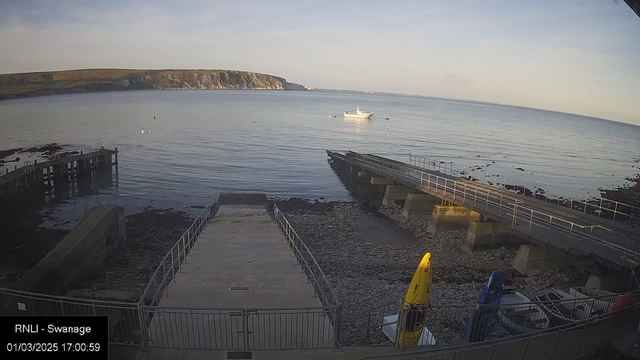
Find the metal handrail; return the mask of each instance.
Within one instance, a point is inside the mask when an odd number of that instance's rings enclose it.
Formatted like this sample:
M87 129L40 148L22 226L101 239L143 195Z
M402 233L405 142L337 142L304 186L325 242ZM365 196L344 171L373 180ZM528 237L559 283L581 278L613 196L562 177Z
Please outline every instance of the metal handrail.
M462 197L462 203L467 204L467 193L471 202L473 198L473 208L477 209L478 202L485 205L485 212L490 205L498 208L498 217L506 220L510 210L512 219L511 228L514 229L520 220L527 222L529 226L527 233L531 233L533 224L548 229L547 239L553 226L556 231L568 232L570 240L574 235L585 237L591 241L602 240L608 248L614 248L622 253L626 259L629 251L634 259L640 256L638 252L612 244L610 240L612 233L626 240L626 244L631 244L631 240L628 236L618 233L600 225L582 225L540 211L528 208L530 217L526 218L522 212L518 212L518 208L523 208L519 199L464 182L453 180L449 178L414 169L408 168L404 165L395 165L358 154L355 157L365 163L372 163L400 173L404 176L415 180L415 184L405 179L396 179L402 182L407 182L416 187L418 180L421 188L426 187L428 192L433 187L436 193L442 189L445 198L450 196L454 201L458 197ZM608 234L608 240L594 238L592 232L595 227L605 230ZM573 230L589 227L590 231L588 235ZM569 229L559 226L558 222L564 223ZM539 223L542 218L549 219L548 224L546 221ZM633 240L636 246L640 244L640 242ZM491 197L497 200L492 202Z
M327 299L323 296L321 300L325 306L340 306L340 302L333 288L330 284L316 259L305 243L301 239L286 217L277 206L276 204L273 204L273 208L274 216L278 224L284 232L290 246L295 250L295 254L299 261L305 264L307 272L305 272L307 275L312 274L313 283L314 291L318 292L324 288L319 289L317 281L318 279L314 272L314 268L318 272L319 278L329 291L333 301L333 303L325 303ZM304 252L304 255L301 250L301 248Z
M168 284L171 280L175 280L175 271L181 271L183 262L185 263L190 252L198 237L209 222L212 209L215 205L207 205L193 222L190 226L176 242L163 258L151 277L149 282L139 300L139 305L145 305L145 300L149 292L153 289L153 297L150 303L156 305L159 301L160 295L168 293ZM170 269L167 268L167 262L170 262Z
M550 334L581 328L585 329L591 324L597 324L605 320L615 318L619 318L625 314L636 314L640 308L640 304L634 304L634 305L589 318L584 320L577 321L555 327L538 330L518 335L510 336L503 338L488 340L476 343L471 343L461 344L443 347L436 349L427 349L401 353L367 356L363 359L411 360L433 355L442 357L449 353L454 352L454 359L456 350L475 350L485 348L492 348L497 345L509 343L513 343L543 336ZM554 347L560 344L554 343ZM625 320L628 317L624 316Z
M589 196L580 193L570 189L573 196L569 199L569 208L574 210L574 203L583 205L583 212L586 213L589 206L597 210L597 216L601 216L604 211L613 213L613 220L616 221L616 215L618 214L629 217L628 225L632 224L634 219L640 221L640 216L634 214L640 214L640 208L626 203L617 201L602 197L593 197L594 200L599 201L598 206L587 202ZM440 165L437 171L435 165L445 164L443 173L447 173L446 162L431 159L415 155L409 154L409 165L424 168L431 171L430 165L434 165L433 171L442 172ZM490 178L496 177L496 183L490 184L487 179L490 177L485 176L485 184L491 186L509 191L506 187L506 175L496 174ZM460 167L456 166L457 170L453 171L453 163L450 163L449 174L458 177L462 177ZM546 189L554 188L562 192L562 188L552 186L545 184L545 202L548 201L550 192ZM540 183L514 176L514 178L525 183L531 182L536 184L533 188L541 189ZM629 214L618 210L619 206L629 208ZM560 206L565 206L559 200L567 198L557 195L556 197ZM502 187L498 186L497 178L502 176ZM530 190L534 198L537 198L537 191ZM583 197L582 201L576 198L576 193ZM518 184L512 185L517 193ZM612 205L613 209L606 207L607 203ZM523 186L523 195L527 194ZM473 176L473 166L471 169L471 176ZM484 171L489 175L488 171L480 169L479 171Z
M290 247L294 250L294 254L303 271L312 285L314 290L314 294L317 294L322 304L326 308L335 308L335 312L330 313L334 316L329 320L332 321L334 335L334 345L337 350L340 346L340 341L342 306L337 296L335 291L326 277L318 262L302 239L299 236L286 217L274 202L273 207L273 214L277 224L283 232ZM327 299L327 290L329 295L329 299Z

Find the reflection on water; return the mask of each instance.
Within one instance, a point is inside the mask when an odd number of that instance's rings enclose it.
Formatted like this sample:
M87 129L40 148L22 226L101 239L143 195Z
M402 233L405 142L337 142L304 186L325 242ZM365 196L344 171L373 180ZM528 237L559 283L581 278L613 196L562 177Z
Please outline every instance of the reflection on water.
M4 149L50 143L69 144L70 151L103 145L120 148L118 186L107 187L82 198L85 202L114 202L123 206L128 215L149 206L188 211L192 205L205 205L215 200L219 192L263 192L272 197L325 198L329 200L351 200L351 196L326 162L325 149L347 149L363 153L372 153L407 162L409 153L454 163L462 168L481 167L511 179L517 176L570 190L585 189L593 194L600 187L621 185L638 171L637 154L634 150L640 148L640 127L573 115L530 109L417 97L320 91L298 92L165 90L64 95L4 101L0 102L0 143ZM364 109L376 109L373 119L344 119L339 110L358 104ZM70 200L59 205L60 212L75 212ZM91 193L91 189L82 188L81 194ZM68 194L59 197L73 199L69 188ZM339 114L335 119L326 114Z

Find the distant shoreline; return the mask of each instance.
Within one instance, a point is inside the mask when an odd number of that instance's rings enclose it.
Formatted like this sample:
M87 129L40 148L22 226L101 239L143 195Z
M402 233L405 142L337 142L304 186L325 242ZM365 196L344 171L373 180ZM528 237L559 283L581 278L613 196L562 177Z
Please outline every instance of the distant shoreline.
M303 91L308 89L302 85L288 82L284 78L272 75L244 71L226 70L199 70L177 69L154 70L118 69L81 69L60 71L28 73L0 74L0 100L64 94L115 91L155 89L183 89L260 90Z
M456 102L464 102L485 105L501 106L519 109L532 110L578 116L598 120L608 121L618 123L634 126L640 126L640 123L636 124L624 121L605 118L557 110L537 108L525 106L507 104L476 100L457 98L448 98L433 96L410 94L372 91L367 91L343 89L337 89L315 88L314 91L323 92L338 92L358 94L369 95L388 95L406 97L440 100Z

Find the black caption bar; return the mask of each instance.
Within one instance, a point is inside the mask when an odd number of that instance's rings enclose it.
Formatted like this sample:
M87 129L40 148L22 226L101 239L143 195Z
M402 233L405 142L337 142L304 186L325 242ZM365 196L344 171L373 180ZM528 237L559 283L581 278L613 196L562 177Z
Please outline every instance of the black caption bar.
M65 359L85 359L108 360L108 316L0 316L0 359L13 359L52 358L61 356Z

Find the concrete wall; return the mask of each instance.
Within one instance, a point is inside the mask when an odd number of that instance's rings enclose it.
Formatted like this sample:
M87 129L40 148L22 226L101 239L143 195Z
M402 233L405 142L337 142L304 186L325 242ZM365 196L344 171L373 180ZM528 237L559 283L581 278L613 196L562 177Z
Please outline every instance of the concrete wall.
M17 290L54 294L63 294L73 286L89 278L102 267L108 255L117 249L126 239L124 209L117 205L103 205L88 210L83 216L75 228L33 268L22 277L16 286Z

